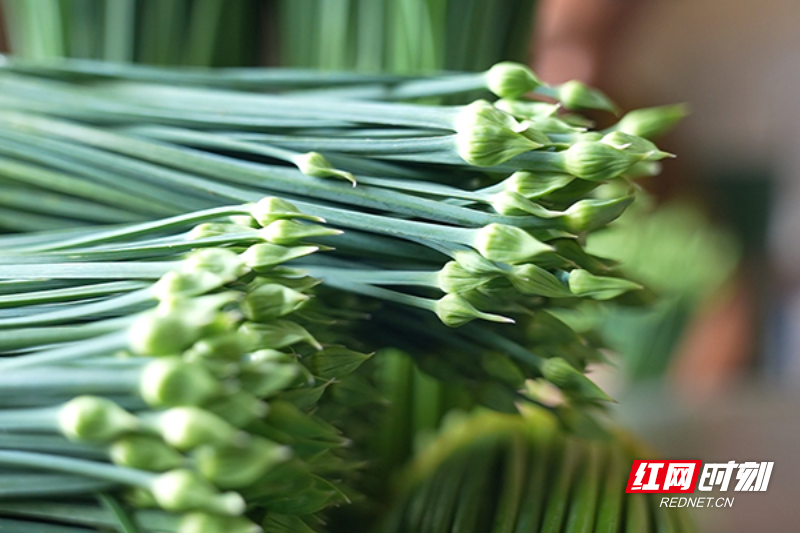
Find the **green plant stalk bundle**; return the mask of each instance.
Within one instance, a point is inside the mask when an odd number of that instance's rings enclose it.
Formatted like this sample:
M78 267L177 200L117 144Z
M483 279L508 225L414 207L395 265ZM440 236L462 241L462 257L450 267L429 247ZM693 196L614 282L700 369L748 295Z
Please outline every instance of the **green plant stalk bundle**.
M611 400L582 373L588 363L602 361L601 345L556 318L560 311L590 300L637 304L648 292L624 277L614 263L584 252L585 235L614 221L634 199L633 177L652 174L665 154L636 132L676 118L672 107L626 116L618 126L602 132L588 131L585 120L553 103L518 98L529 93L564 98L563 106L612 108L607 99L583 86L544 87L525 67L504 63L481 75L443 76L389 83L392 90L413 83L413 97L460 93L480 86L505 98L492 104L484 99L465 106L432 106L374 100L374 82L341 91L316 90L313 99L295 91L266 94L193 86L192 73L117 66L110 81L99 64L66 62L50 70L11 61L0 75L0 182L14 193L0 198L0 225L17 232L0 237L0 402L0 425L8 438L0 463L63 477L64 494L96 490L91 482L127 488L126 503L181 514L166 531L285 530L320 529L316 512L354 497L346 481L355 467L342 447L349 441L322 415L343 398L326 392L331 384L344 384L374 349L393 344L408 351L427 374L465 386L481 403L506 412L544 399L524 385L531 379L545 380L560 391L561 404L553 408L573 431L588 427L585 412ZM307 71L256 71L258 75L309 84ZM20 477L9 494L25 498L35 477ZM362 382L347 401L370 392Z

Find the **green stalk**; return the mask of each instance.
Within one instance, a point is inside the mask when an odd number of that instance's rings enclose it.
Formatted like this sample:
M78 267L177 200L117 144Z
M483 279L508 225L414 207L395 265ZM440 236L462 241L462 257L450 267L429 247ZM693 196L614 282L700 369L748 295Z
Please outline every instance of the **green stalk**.
M97 479L114 483L119 483L149 489L152 483L158 475L143 471L85 460L31 452L0 450L0 464L73 474Z

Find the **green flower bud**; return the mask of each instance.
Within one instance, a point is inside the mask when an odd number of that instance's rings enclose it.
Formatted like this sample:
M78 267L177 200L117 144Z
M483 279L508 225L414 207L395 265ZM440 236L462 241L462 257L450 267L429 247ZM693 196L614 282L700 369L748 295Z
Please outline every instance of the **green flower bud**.
M115 439L125 433L137 430L140 426L139 420L110 400L103 398L88 396L79 396L66 403L58 410L58 425L62 434L71 440L105 442Z
M139 435L130 435L115 441L109 448L109 454L112 461L118 465L143 470L161 472L181 467L185 462L185 458L179 453L159 439L151 436Z
M568 298L573 296L568 287L558 280L556 276L543 268L532 264L524 264L512 267L512 271L508 274L508 279L519 292L526 295L547 297L550 298Z
M307 152L309 153L300 154L292 158L293 162L303 174L314 177L323 178L340 178L351 182L354 187L356 186L356 180L352 173L335 169L331 163L321 154L317 152Z
M262 528L244 517L237 517L221 516L204 513L189 513L182 517L178 527L177 533L263 533Z
M269 411L269 406L251 393L244 390L240 390L232 394L207 406L207 410L225 420L230 424L239 428L246 428L252 421L263 418Z
M199 365L185 362L179 357L163 357L146 365L142 373L139 389L143 399L151 406L164 406L199 405L222 392L220 384L206 369Z
M493 262L487 259L473 250L458 250L452 254L457 263L465 270L473 274L483 276L493 276L505 274L505 270Z
M469 291L477 288L483 285L497 275L478 275L468 271L456 261L450 261L444 265L437 277L437 283L440 289L446 293L459 293Z
M606 96L602 92L588 87L583 83L576 80L573 80L560 85L557 89L558 100L563 104L565 108L570 110L589 109L596 109L608 111L612 113L617 113L618 107Z
M362 353L351 350L341 346L329 346L323 350L315 353L310 357L303 360L314 375L322 379L330 380L340 378L348 375L352 373L357 369L367 360L372 357L373 353Z
M261 398L268 398L282 391L290 386L296 381L300 374L300 369L293 363L284 363L265 361L257 364L248 365L247 369L243 371L239 378L243 389Z
M253 336L257 347L261 349L266 348L279 349L302 342L306 342L319 351L323 348L315 338L304 328L298 324L285 320L277 320L270 323L257 323L249 322L242 325L240 331Z
M567 185L576 178L570 174L558 173L546 173L536 174L526 171L518 171L513 174L503 182L503 186L506 191L519 194L531 200L542 197Z
M620 150L602 142L588 141L584 141L573 144L570 148L563 152L565 170L576 177L592 181L604 181L618 177L636 163L645 159L643 155Z
M513 319L494 314L485 313L478 310L467 300L464 297L457 294L447 294L436 302L435 307L435 311L437 315L444 324L450 327L457 327L465 324L475 319L480 319L497 322L506 323L514 323Z
M159 414L155 421L157 428L166 442L177 449L183 451L192 449L205 444L227 445L232 444L241 444L246 442L247 434L243 433L220 417L206 410L191 406L173 408Z
M654 107L630 111L614 126L616 130L648 139L653 139L665 134L671 130L688 115L688 106L683 104Z
M243 259L233 251L223 248L206 248L191 252L182 263L181 271L191 273L197 271L207 272L216 275L226 283L232 282L244 275L247 271L247 267Z
M173 355L183 352L203 336L205 328L215 322L217 315L213 310L192 307L198 302L200 298L196 298L177 303L171 302L167 308L161 307L141 315L130 326L128 334L132 351L137 354L154 356Z
M486 259L511 264L516 264L530 261L538 255L547 252L552 251L552 247L539 241L521 228L499 224L490 224L478 230L476 235L474 246Z
M623 173L621 177L628 179L634 179L646 177L652 177L661 174L662 170L662 166L660 163L652 161L641 161L636 163Z
M244 252L240 256L244 261L248 267L256 269L266 269L274 267L288 261L302 257L311 254L320 250L319 246L296 246L288 247L275 244L262 243L251 246Z
M609 199L588 199L577 202L567 209L564 217L568 230L574 233L589 231L593 231L606 225L619 217L634 200L634 195Z
M642 157L644 161L656 161L670 157L674 157L674 155L659 150L655 144L641 137L630 135L626 133L615 131L604 136L601 142L605 143L618 149L638 155Z
M631 290L639 290L644 287L636 283L625 279L610 277L595 276L588 271L579 269L575 269L570 272L569 277L569 287L573 294L582 297L588 297L597 300L606 300L611 299Z
M244 499L238 494L233 492L221 493L209 483L195 473L184 469L170 471L160 475L152 482L150 489L157 503L165 510L178 512L195 510L228 516L238 516L244 512L246 505Z
M564 392L571 393L581 400L588 401L614 401L604 392L590 379L572 366L565 360L559 357L555 357L546 360L542 368L542 373L545 379L551 382Z
M215 485L221 488L237 488L246 487L261 479L263 475L275 466L290 459L292 455L291 449L256 436L244 448L225 446L203 446L197 449L193 455L196 462L197 469L201 474Z
M541 218L555 218L559 213L550 211L540 205L535 203L518 193L508 191L504 191L491 196L490 201L492 206L497 213L509 216L519 216L532 215Z
M248 319L259 322L275 319L289 314L298 309L309 300L309 296L279 284L269 283L258 287L248 293L241 305L242 312Z
M510 115L496 108L491 104L483 100L478 100L462 108L456 117L454 124L457 134L456 142L459 155L468 163L478 166L491 166L503 163L515 156L528 151L540 148L544 145L535 141L522 134L528 127L519 123Z
M532 91L541 84L541 83L532 71L524 65L513 62L500 62L491 67L486 74L487 88L496 95L502 98L516 99L523 95Z
M507 99L501 99L492 104L497 108L519 119L533 119L549 117L556 115L561 106L557 104L542 102L525 100Z
M184 359L188 361L200 361L209 362L213 360L220 361L220 360L238 362L254 345L255 339L235 331L204 338L195 343L189 350L184 353Z
M303 219L322 223L326 222L322 218L302 213L296 206L287 201L277 197L265 197L250 207L251 214L260 225L264 227L277 220L288 219Z
M314 224L302 223L291 220L276 220L260 230L259 230L261 237L269 243L280 245L292 245L305 238L338 235L342 233L342 231Z
M255 229L250 227L229 223L201 223L194 227L187 235L187 240L196 240L235 234L252 233L255 239L257 237L257 233Z
M197 270L193 272L171 271L160 278L153 287L153 292L157 299L162 300L181 298L187 298L208 293L225 285L228 281L224 278L216 274L210 272Z

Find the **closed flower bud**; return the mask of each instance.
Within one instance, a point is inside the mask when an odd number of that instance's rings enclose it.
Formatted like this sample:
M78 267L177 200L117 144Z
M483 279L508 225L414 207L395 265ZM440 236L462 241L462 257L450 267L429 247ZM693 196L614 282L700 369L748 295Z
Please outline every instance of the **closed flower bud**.
M260 398L268 398L282 391L292 385L297 380L300 375L300 370L296 364L291 364L267 361L258 364L252 363L240 374L239 378L242 389L247 391L255 395Z
M545 378L564 392L573 394L577 399L587 401L614 401L604 392L590 379L571 365L565 360L559 357L555 357L546 360L542 368L542 373Z
M275 244L263 243L250 246L244 253L240 256L247 266L256 270L272 268L285 262L311 254L320 250L319 246L283 246Z
M614 147L606 143L593 141L583 141L574 144L564 152L564 167L567 172L577 177L592 181L603 181L612 179L619 176L636 163L645 159L644 155L631 153Z
M576 233L587 231L592 231L602 227L619 217L634 200L633 196L622 197L609 199L588 199L577 202L567 209L564 218L566 222L567 230Z
M138 429L140 425L137 418L120 407L113 401L103 398L88 396L79 396L69 401L60 408L58 414L58 425L62 434L71 440L105 442L115 439L125 433Z
M526 263L540 254L553 250L550 246L541 242L522 229L517 227L499 224L490 224L477 231L474 246L484 257L490 260L511 264Z
M309 296L276 283L269 283L258 287L247 294L241 305L242 312L248 319L258 322L267 321L287 315L300 308L305 302L309 300Z
M129 435L115 441L109 448L109 454L112 461L118 465L143 470L161 472L181 467L185 462L185 457L156 437L143 435Z
M182 517L178 526L177 533L262 533L263 531L261 527L244 517L237 517L221 516L212 514L195 512L186 514Z
M437 277L437 283L440 289L446 293L457 293L466 292L477 288L483 285L497 275L482 275L471 273L455 261L450 261L444 265Z
M305 214L299 211L297 207L287 201L277 197L265 197L250 207L250 212L254 219L263 227L264 227L277 220L286 219L294 219L298 218L318 222L325 222L322 218Z
M309 153L300 154L292 158L293 162L303 174L314 177L323 178L338 178L348 180L354 187L356 184L356 180L352 173L335 169L331 163L321 154L317 152L307 152Z
M655 144L644 138L617 131L605 135L602 139L602 142L621 150L634 154L642 156L642 161L657 161L669 157L674 157L673 155L659 150Z
M225 446L203 446L197 449L193 455L197 469L201 474L215 485L221 488L240 488L249 486L259 480L273 467L290 459L292 455L291 449L277 444L260 437L254 437L244 448Z
M166 442L177 449L183 451L192 449L205 444L228 445L243 444L248 436L218 416L206 410L195 407L186 406L173 408L158 414L155 423L160 433Z
M278 220L271 223L259 231L261 237L269 243L285 246L295 244L305 238L338 235L342 233L342 231L314 224L302 223L290 220Z
M551 116L532 118L531 120L522 123L526 124L530 122L531 126L541 132L551 134L567 134L582 133L586 132L586 128L572 125L558 118Z
M197 270L192 272L175 271L171 271L160 278L153 287L153 292L157 299L162 300L198 296L212 291L225 285L228 281L219 275L204 271Z
M486 80L488 89L496 95L502 98L516 99L523 95L532 91L541 84L531 69L524 65L513 62L500 62L491 67L486 74Z
M191 348L184 353L184 358L188 361L203 361L207 363L211 361L229 361L238 362L254 345L254 339L238 332L227 332L225 333L204 338L195 343Z
M591 298L597 300L607 300L618 296L631 290L639 290L644 287L636 283L625 279L610 277L596 276L585 270L575 269L570 272L569 277L569 285L571 292L577 296Z
M457 263L465 270L473 274L492 276L504 274L505 270L495 263L487 259L474 250L458 250L452 254Z
M507 191L504 191L491 196L490 202L495 211L500 214L510 216L519 216L532 215L541 218L554 218L559 214L552 212L528 199L519 193Z
M451 327L457 327L465 324L475 319L480 319L497 322L508 323L514 323L513 319L493 314L482 312L477 309L467 300L462 296L453 293L446 295L437 301L435 305L435 311L437 315L444 324Z
M244 512L246 505L244 499L238 494L233 492L221 493L209 483L192 471L181 469L170 471L160 475L152 482L150 489L156 501L164 510L177 512L193 510L228 516L238 516Z
M531 200L539 198L562 188L567 185L575 179L573 175L562 173L534 173L526 171L517 171L503 182L504 189L508 192L517 193Z
M519 123L510 115L496 108L491 104L483 100L478 100L461 109L455 120L455 127L457 134L456 142L459 155L468 163L478 166L493 166L504 162L519 154L542 147L544 145L531 139L523 133L528 127Z
M144 369L140 381L140 393L145 401L152 406L163 406L167 407L185 405L200 405L223 391L219 383L204 367L197 364L184 362L180 357L164 357L147 364Z
M616 113L618 109L616 105L601 92L595 89L590 88L581 82L573 80L559 86L557 90L557 97L566 109L572 110L587 109L598 109Z
M242 325L240 330L253 337L256 343L259 348L266 348L279 349L299 343L304 342L309 344L318 350L322 349L322 347L307 330L298 324L285 320L277 320L267 323L257 323L249 322Z
M531 264L516 265L508 275L508 279L519 292L526 295L547 297L550 298L567 298L573 296L568 287L559 281L557 277L548 271L538 266Z
M269 406L251 393L245 390L240 390L206 406L207 410L225 420L230 424L238 428L245 428L254 420L263 418L269 411Z
M688 115L688 107L684 104L678 104L654 107L630 111L614 126L616 130L648 139L656 138L670 131L684 118Z
M252 233L254 237L257 236L256 230L254 228L231 223L201 223L194 227L187 235L187 240L196 240L235 234Z
M197 271L208 272L217 275L226 283L232 282L242 276L247 272L247 267L243 259L233 251L223 248L207 248L191 252L183 262L180 269L185 272L192 272Z

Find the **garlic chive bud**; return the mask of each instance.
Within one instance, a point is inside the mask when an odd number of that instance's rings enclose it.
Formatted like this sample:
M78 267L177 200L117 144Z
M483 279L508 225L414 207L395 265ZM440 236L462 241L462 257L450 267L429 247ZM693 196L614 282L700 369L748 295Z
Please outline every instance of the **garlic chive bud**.
M662 166L659 162L651 161L640 161L633 165L620 176L627 179L635 179L643 177L651 177L659 175L662 170Z
M246 505L244 499L238 494L233 492L221 493L209 483L193 472L183 469L169 471L160 475L152 482L150 489L157 503L164 509L168 511L186 511L195 510L228 516L238 516L244 512Z
M614 113L618 113L618 107L606 96L601 92L595 89L590 88L581 82L576 80L572 80L561 85L557 89L557 96L559 101L563 104L565 108L570 110L589 109L595 109L607 111Z
M551 117L538 117L522 123L525 124L530 123L532 128L534 128L541 132L551 134L569 134L582 133L586 132L586 127L574 126L566 122L555 117Z
M226 284L234 281L245 274L247 271L246 263L234 252L230 250L222 248L206 248L190 253L183 262L181 268L182 271L191 273L197 271L207 272L219 276Z
M248 335L252 335L257 345L266 348L278 349L293 345L302 342L306 342L319 351L323 348L315 338L304 328L298 324L285 320L277 320L267 323L259 323L249 322L242 325L239 331L243 332Z
M226 280L222 277L209 272L199 271L190 272L170 271L160 278L153 287L153 292L157 299L162 300L179 298L183 298L205 294L226 284Z
M197 364L184 362L180 357L162 357L146 365L141 376L140 393L145 401L152 406L163 406L168 407L186 405L199 405L221 393L222 389L218 381L203 367Z
M220 223L201 223L194 227L187 235L187 240L197 240L207 238L216 237L234 234L251 233L255 234L255 229L251 227L246 227L230 223Z
M238 517L222 516L205 513L194 513L184 514L178 525L177 533L263 533L263 529L258 525L243 517Z
M475 248L487 259L510 264L515 264L527 262L539 255L553 250L552 247L539 241L521 228L494 223L478 229L474 244Z
M270 409L269 405L245 390L240 390L232 394L207 406L208 410L226 421L233 426L240 428L245 428L254 420L261 419L268 414Z
M558 213L554 213L535 203L518 193L508 191L504 191L491 196L490 203L496 212L503 215L514 216L519 216L532 215L541 218L552 218L558 215Z
M298 378L300 374L298 366L291 364L272 362L263 362L258 365L252 365L242 372L239 377L242 389L251 393L261 398L268 398L291 386Z
M473 290L485 284L497 275L477 275L468 271L456 261L450 261L444 265L437 277L437 283L440 289L446 293L461 293Z
M284 245L292 245L305 238L314 237L338 235L342 233L342 231L314 224L303 223L282 219L271 223L259 231L262 238L271 244Z
M120 407L112 401L104 398L89 396L79 396L64 404L58 411L58 426L62 434L70 440L85 441L106 442L114 439L125 433L133 431L139 428L140 424L137 418Z
M457 250L453 254L455 261L465 270L473 274L479 275L494 276L504 274L505 270L493 262L487 259L474 250Z
M340 178L351 182L353 186L356 186L356 180L352 173L335 169L331 163L321 154L317 152L309 152L292 157L292 161L303 174L314 177L323 178Z
M254 269L265 269L274 267L288 261L302 257L311 254L320 250L319 246L294 246L288 247L275 244L263 243L250 246L244 253L240 256L247 266Z
M525 100L507 99L500 99L492 104L497 108L519 119L535 119L555 116L561 105L543 102Z
M247 434L241 432L220 417L206 410L195 407L187 406L185 407L176 407L159 414L156 420L156 425L160 433L166 442L177 449L183 451L192 449L205 444L228 445L244 444L247 439Z
M526 171L517 171L503 182L504 189L509 192L517 193L529 199L536 199L562 188L567 185L575 179L573 175L562 173L546 173L536 174Z
M291 449L277 444L262 438L254 437L246 447L202 446L193 453L197 470L207 479L220 488L239 488L248 486L254 483L275 466L290 459L292 455Z
M459 155L468 163L478 166L491 166L500 164L522 153L540 148L545 145L529 138L522 134L528 127L519 123L510 115L496 108L484 100L478 100L462 108L455 119L454 124L457 135L456 142Z
M577 296L584 297L588 297L597 300L605 300L614 298L626 292L633 290L639 290L643 288L640 284L625 279L609 277L596 276L585 270L575 269L570 272L568 280L571 292Z
M566 222L568 230L575 233L587 231L592 231L602 227L619 217L634 200L634 196L625 196L625 197L606 199L588 199L577 202L567 209L564 218Z
M109 448L109 454L112 461L119 466L151 471L161 472L181 467L185 463L185 459L182 455L158 438L152 436L138 435L129 435L115 441Z
M641 137L631 135L619 131L615 131L604 136L600 141L621 150L642 156L644 161L656 161L673 156L675 155L659 150L655 144L648 140Z
M569 149L563 152L565 170L576 177L592 181L604 181L618 177L637 162L644 160L647 156L632 153L618 149L606 143L593 141L582 141L572 145Z
M287 315L298 309L309 300L309 296L279 284L269 283L258 287L247 294L241 305L242 312L248 319L258 322L267 321Z
M264 227L277 220L286 219L304 219L321 223L326 222L322 218L305 214L300 211L296 206L287 201L277 197L265 197L250 207L250 212L253 218L263 227Z
M183 357L188 361L203 361L207 363L212 360L221 361L231 361L238 362L255 344L255 340L251 337L235 332L230 332L222 334L204 338L195 343L191 348L184 353Z
M544 378L551 382L564 392L573 393L578 399L588 401L614 401L604 392L590 379L571 365L565 360L559 357L555 357L546 360L541 370Z
M568 287L559 281L557 277L548 271L538 266L531 264L525 264L512 267L512 271L508 274L508 278L512 285L521 293L527 295L548 297L549 298L568 298L573 296Z
M502 98L516 99L523 95L532 91L541 84L541 83L530 68L519 63L511 62L500 62L491 67L486 74L487 87L493 93Z
M457 327L465 324L475 319L480 319L497 322L508 323L513 323L514 319L498 315L481 312L462 296L455 294L447 294L436 302L435 307L435 311L437 315L444 324L451 327Z
M684 118L688 115L688 107L684 104L677 104L634 110L627 113L612 129L648 139L653 139L665 134L671 130Z

